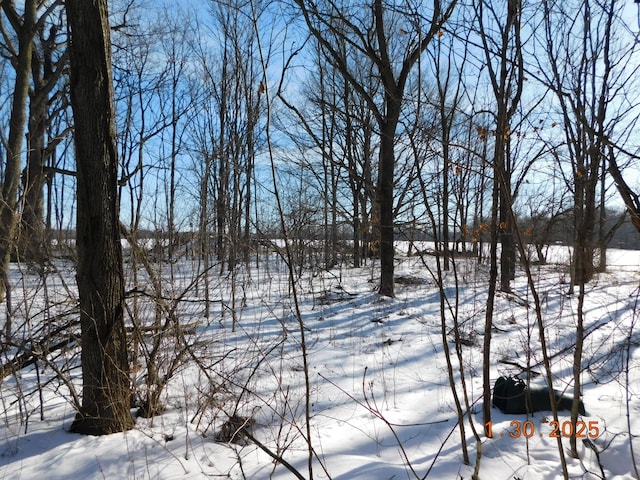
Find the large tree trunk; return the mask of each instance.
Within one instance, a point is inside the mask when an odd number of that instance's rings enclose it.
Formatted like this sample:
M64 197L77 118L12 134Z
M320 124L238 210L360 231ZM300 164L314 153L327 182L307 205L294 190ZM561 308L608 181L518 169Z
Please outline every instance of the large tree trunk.
M126 430L134 426L130 411L130 383L124 324L124 295L122 254L119 238L117 192L117 167L109 26L106 0L68 0L66 4L71 40L71 98L74 117L77 172L77 237L78 259L77 279L81 310L83 391L82 408L71 427L74 432L98 435Z

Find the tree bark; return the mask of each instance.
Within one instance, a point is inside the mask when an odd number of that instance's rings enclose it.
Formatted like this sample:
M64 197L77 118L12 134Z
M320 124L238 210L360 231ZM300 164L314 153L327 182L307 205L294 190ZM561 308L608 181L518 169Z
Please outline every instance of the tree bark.
M388 99L387 103L389 116L381 132L381 138L379 158L377 197L379 212L380 265L381 271L379 294L385 296L394 297L394 218L393 205L395 158L395 143L394 138L400 111L400 100Z
M81 313L81 332L83 387L82 407L71 427L72 432L99 435L126 430L134 426L130 411L130 383L124 323L124 294L122 256L119 233L117 190L117 167L111 58L107 5L107 0L67 0L66 7L70 31L71 83L71 98L75 128L75 152L77 167L77 240L78 257L77 280Z

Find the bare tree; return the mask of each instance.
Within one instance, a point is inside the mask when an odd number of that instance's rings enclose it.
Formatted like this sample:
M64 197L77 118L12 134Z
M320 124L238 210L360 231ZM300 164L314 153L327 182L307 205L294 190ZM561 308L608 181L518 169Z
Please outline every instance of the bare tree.
M475 3L480 37L486 62L487 71L496 105L494 120L496 129L491 131L495 140L494 144L493 163L495 206L491 227L492 233L500 243L500 288L504 291L510 291L510 282L515 276L515 245L513 237L513 219L510 215L512 196L511 186L512 178L511 145L512 121L518 110L523 89L524 77L524 66L522 58L522 37L521 33L522 3L518 0L510 0L505 7L482 0ZM495 37L490 33L494 26L497 33ZM503 23L498 19L505 19Z
M483 422L487 425L491 420L491 405L490 360L493 313L498 269L498 258L497 245L501 244L500 263L500 288L505 291L510 291L510 284L515 272L515 245L513 237L513 219L511 207L511 161L510 156L511 122L518 109L523 87L523 72L521 26L522 5L519 0L511 0L504 6L483 0L479 0L475 5L479 36L482 43L489 78L494 99L496 103L493 157L493 180L490 234L490 273L484 334L483 383ZM494 29L497 33L495 37L489 33Z
M253 199L255 158L261 148L262 140L263 100L264 87L260 80L257 56L256 36L251 27L248 5L214 3L211 20L218 35L219 48L213 51L206 45L198 45L199 67L203 80L204 97L200 104L204 114L196 118L195 148L204 163L201 190L201 199L206 197L209 204L201 204L202 215L201 222L214 237L215 252L222 268L227 267L232 273L240 260L247 261L249 257L249 237L251 232L252 216L250 206Z
M70 49L71 71L71 101L74 115L77 174L77 235L78 263L77 280L81 314L83 391L82 407L71 427L74 432L99 435L126 430L134 426L130 412L130 383L124 320L124 285L118 214L116 137L112 77L110 33L107 0L67 0L66 7L71 40Z
M435 89L436 93L435 104L436 115L439 120L438 130L439 134L439 145L442 156L442 168L440 172L441 194L440 237L442 241L443 270L449 271L451 253L450 236L451 214L450 216L451 174L456 170L453 165L455 148L452 144L454 132L454 123L459 112L459 105L462 99L462 86L460 70L443 51L448 51L451 57L455 43L445 44L442 39L434 44L434 51L432 55L432 60L435 76ZM460 57L464 63L466 55ZM452 39L447 39L451 42L456 42Z
M573 255L571 271L571 292L578 288L576 320L576 344L573 363L574 397L571 419L575 426L578 416L578 402L581 391L582 351L585 315L584 308L586 290L585 285L595 275L594 258L595 243L594 239L598 199L598 187L604 188L601 176L604 171L603 164L607 163L619 187L620 176L616 179L614 144L623 144L637 118L637 101L631 97L630 87L638 68L632 60L632 55L637 49L635 39L630 35L624 40L626 33L620 2L610 1L595 3L579 0L569 8L547 1L542 2L544 21L543 47L546 53L546 63L538 59L541 79L556 98L566 144L565 166L571 170L565 176L567 186L573 194ZM577 441L575 435L571 437L571 455L578 457Z
M565 174L566 184L574 198L574 249L572 272L572 284L576 286L591 279L595 272L594 259L596 218L598 199L598 188L601 184L602 165L619 152L620 148L636 121L637 102L631 98L630 88L637 71L630 59L637 48L631 39L630 46L625 46L623 20L620 14L620 6L611 1L596 5L579 1L572 10L561 9L551 2L543 2L545 13L545 41L546 61L537 59L542 82L556 97L565 139L564 169L571 169Z
M0 200L0 301L10 300L9 294L8 273L11 251L14 245L17 223L18 190L20 182L23 139L27 118L27 105L33 49L33 38L36 31L38 3L36 0L27 0L24 4L24 12L21 16L16 9L15 1L6 1L1 2L1 7L15 33L17 46L2 23L0 29L5 43L13 60L15 71L14 87L6 148L6 163L3 171L4 175ZM10 336L11 324L8 317L5 328L6 332ZM10 315L11 306L7 309Z
M403 10L379 0L375 0L370 4L358 9L351 5L347 8L341 4L296 0L310 32L322 45L328 61L345 76L352 88L365 99L374 115L380 136L380 148L378 162L378 179L376 189L376 209L379 215L380 263L381 274L379 292L383 296L394 296L394 186L396 173L395 138L400 120L406 87L411 73L425 49L436 36L452 13L456 4L455 0L447 2L435 1L425 17L419 10ZM379 98L367 90L353 73L351 64L336 46L342 43L331 39L341 39L346 42L362 57L374 65L383 87L383 93ZM401 15L404 23L400 26L396 23ZM398 35L402 29L406 35Z
M316 42L314 67L317 74L311 76L304 90L307 103L302 106L297 106L287 99L284 92L279 93L280 100L294 113L290 123L284 129L299 147L302 154L294 161L307 171L311 186L324 198L323 219L325 227L324 237L325 265L328 269L335 264L338 245L338 218L351 224L353 244L352 252L354 267L360 267L368 253L373 254L376 246L371 245L372 205L375 194L375 179L376 173L373 160L376 150L373 114L367 102L351 88L348 80L326 60L320 44ZM358 66L354 63L352 75L356 75L369 92L379 91L380 82L372 73L371 65ZM347 58L357 58L344 39L333 39L342 43L335 46Z
M62 131L55 131L54 120L62 115L67 108L68 100L64 78L68 63L68 54L66 48L66 37L60 35L64 21L62 1L55 1L49 11L50 22L38 22L38 31L35 38L31 67L32 86L30 90L27 156L26 166L22 178L24 197L24 204L21 220L21 236L19 248L22 258L39 266L45 261L46 256L44 187L48 178L55 174L55 168L47 168L54 151L69 131L68 125L61 123Z

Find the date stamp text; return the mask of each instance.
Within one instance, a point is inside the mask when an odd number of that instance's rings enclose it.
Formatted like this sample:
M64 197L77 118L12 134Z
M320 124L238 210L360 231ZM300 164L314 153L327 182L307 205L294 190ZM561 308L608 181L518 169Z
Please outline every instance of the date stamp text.
M585 438L596 439L600 434L599 421L577 421L575 425L570 421L552 421L548 422L551 428L551 432L543 433L537 431L534 422L530 420L522 422L514 420L510 422L509 429L504 432L498 434L499 437L524 438L531 438L537 435L541 437L546 436L550 438L561 438L559 437L569 438L575 435L576 438ZM485 425L485 431L489 437L493 437L493 423L488 421Z

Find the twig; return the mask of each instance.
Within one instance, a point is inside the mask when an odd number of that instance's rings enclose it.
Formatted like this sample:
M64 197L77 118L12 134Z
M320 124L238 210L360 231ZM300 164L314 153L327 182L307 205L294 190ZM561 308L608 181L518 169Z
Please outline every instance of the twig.
M243 430L243 434L259 448L269 456L275 461L281 464L294 475L297 479L302 480L306 480L295 467L294 467L289 463L281 456L276 454L270 449L263 444L247 431L247 429L243 426L241 429Z

